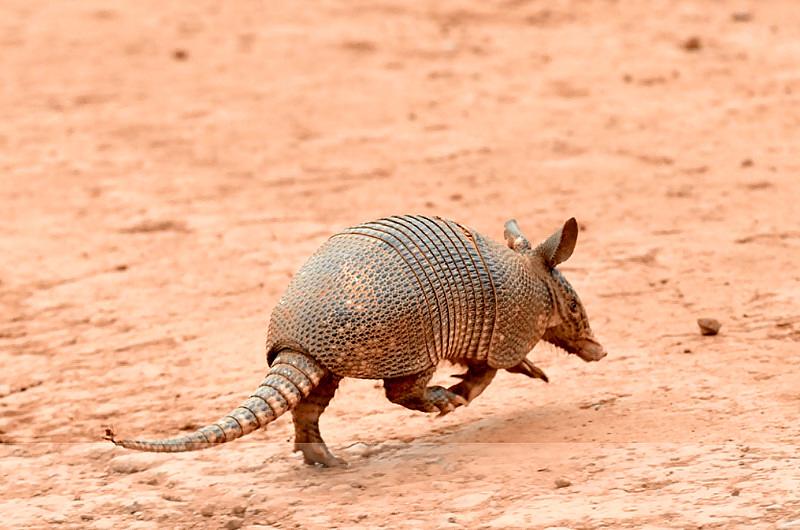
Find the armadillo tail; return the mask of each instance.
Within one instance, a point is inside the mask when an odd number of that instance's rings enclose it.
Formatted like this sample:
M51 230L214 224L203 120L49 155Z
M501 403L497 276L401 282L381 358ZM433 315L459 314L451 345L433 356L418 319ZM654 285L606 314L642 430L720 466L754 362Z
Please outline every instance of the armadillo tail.
M149 440L116 440L113 431L107 429L105 437L116 445L135 450L153 452L183 452L203 449L239 438L268 424L292 408L316 386L325 374L325 369L310 357L292 350L282 350L276 357L267 375L254 394L227 415L217 421L190 434L167 439Z

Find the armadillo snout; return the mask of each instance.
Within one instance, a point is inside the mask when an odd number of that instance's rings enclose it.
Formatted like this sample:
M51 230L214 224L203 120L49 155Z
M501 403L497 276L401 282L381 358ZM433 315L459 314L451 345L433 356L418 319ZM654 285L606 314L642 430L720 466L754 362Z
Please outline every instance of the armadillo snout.
M599 361L605 357L607 353L601 344L592 339L586 339L580 341L576 344L574 353L580 357L583 360L587 362Z
M562 349L571 354L575 354L583 360L587 362L599 361L604 358L607 354L603 346L592 337L585 337L573 338L568 331L570 329L562 325L554 328L549 328L545 333L542 339Z

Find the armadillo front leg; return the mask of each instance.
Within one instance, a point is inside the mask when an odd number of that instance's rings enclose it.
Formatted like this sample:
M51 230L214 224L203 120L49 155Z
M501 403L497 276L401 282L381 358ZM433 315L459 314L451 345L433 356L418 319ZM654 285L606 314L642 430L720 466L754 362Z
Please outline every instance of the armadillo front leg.
M441 416L450 412L459 406L467 404L467 400L460 396L440 386L427 386L436 368L432 368L420 373L401 377L384 379L384 385L387 397L391 402L399 404L412 410L417 410L425 412L439 412Z
M449 390L454 393L461 396L469 402L470 402L483 392L493 379L497 370L485 365L469 365L466 373L453 376L462 379L462 381L450 387Z
M294 451L302 451L305 463L310 465L317 464L327 467L337 467L347 464L344 460L337 458L330 452L321 436L319 428L319 418L333 397L341 379L328 372L306 398L302 399L292 411L295 430L295 438Z

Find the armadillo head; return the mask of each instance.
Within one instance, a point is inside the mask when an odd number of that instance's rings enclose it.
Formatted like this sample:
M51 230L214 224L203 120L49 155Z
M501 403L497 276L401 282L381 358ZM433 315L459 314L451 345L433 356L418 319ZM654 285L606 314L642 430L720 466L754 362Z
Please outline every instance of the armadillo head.
M604 348L595 338L591 329L586 312L577 294L563 275L556 269L556 265L563 262L571 256L577 240L578 226L575 219L571 218L558 230L536 248L532 248L527 240L522 234L515 220L507 221L505 228L505 236L509 247L527 257L534 272L546 282L553 298L553 311L542 339L561 348L570 353L575 354L585 361L598 361L607 355Z

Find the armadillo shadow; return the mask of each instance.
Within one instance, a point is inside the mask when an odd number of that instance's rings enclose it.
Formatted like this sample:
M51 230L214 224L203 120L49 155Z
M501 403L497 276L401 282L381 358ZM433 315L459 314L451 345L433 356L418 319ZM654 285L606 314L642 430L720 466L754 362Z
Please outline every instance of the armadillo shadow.
M472 454L480 460L494 455L500 458L519 451L518 462L529 459L530 455L558 450L567 454L585 454L588 448L599 448L605 445L722 443L727 439L714 426L695 417L689 412L672 412L665 410L660 414L653 413L660 405L641 401L628 396L599 399L538 404L523 410L494 411L495 403L481 407L474 403L465 411L463 422L434 426L422 436L414 436L412 428L401 440L378 441L374 443L355 442L340 449L350 464L349 470L369 470L389 464L412 465L427 462L434 454L442 465L463 463L465 454ZM686 427L671 429L665 426L665 421ZM460 410L447 417L455 419Z

